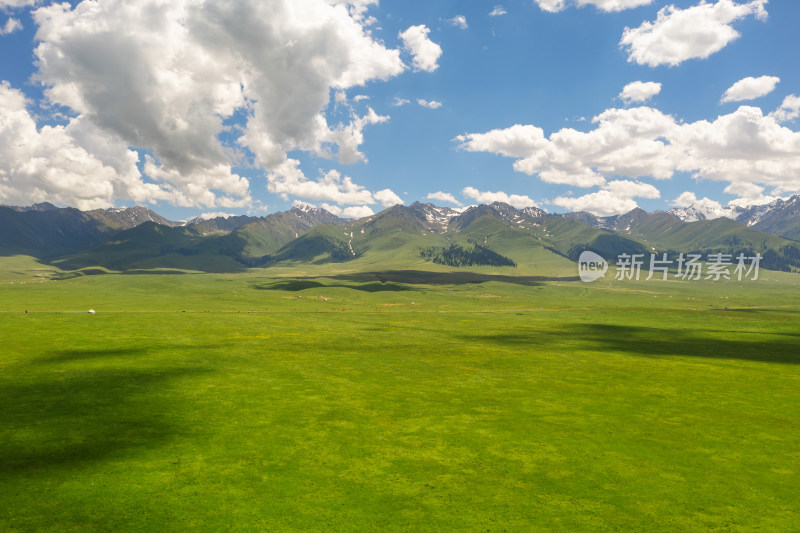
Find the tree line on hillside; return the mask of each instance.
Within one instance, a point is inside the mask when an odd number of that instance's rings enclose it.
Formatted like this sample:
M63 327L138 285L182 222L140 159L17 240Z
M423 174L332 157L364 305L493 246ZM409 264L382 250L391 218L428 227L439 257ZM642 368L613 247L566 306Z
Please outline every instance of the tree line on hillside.
M472 248L467 248L453 244L447 247L434 247L421 250L420 256L433 263L456 267L473 266L493 266L500 267L507 266L516 267L517 265L514 261L487 248L476 243L472 243Z

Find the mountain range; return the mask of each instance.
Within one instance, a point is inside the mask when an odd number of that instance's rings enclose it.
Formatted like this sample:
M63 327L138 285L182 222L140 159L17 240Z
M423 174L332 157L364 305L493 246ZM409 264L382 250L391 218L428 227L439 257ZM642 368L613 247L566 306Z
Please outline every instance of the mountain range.
M58 207L45 203L24 207L0 206L0 256L29 255L64 269L78 271L96 266L118 271L165 268L227 273L253 267L345 264L354 268L391 269L418 267L425 262L452 267L476 266L513 267L527 271L561 271L572 268L581 252L589 249L611 260L621 253L698 253L763 254L763 267L791 272L800 269L800 195L763 206L740 209L733 218L713 217L697 208L649 213L638 208L623 215L600 217L584 212L551 215L535 207L519 209L500 202L458 210L427 204L396 205L376 214L356 220L339 218L325 210L303 205L261 217L240 216L173 222L142 206L88 211Z
M778 235L793 240L800 240L800 195L796 195L788 199L777 199L767 204L761 204L744 207L731 205L719 208L715 206L694 205L684 208L677 208L667 211L686 222L702 220L709 220L723 217L734 220L754 229Z

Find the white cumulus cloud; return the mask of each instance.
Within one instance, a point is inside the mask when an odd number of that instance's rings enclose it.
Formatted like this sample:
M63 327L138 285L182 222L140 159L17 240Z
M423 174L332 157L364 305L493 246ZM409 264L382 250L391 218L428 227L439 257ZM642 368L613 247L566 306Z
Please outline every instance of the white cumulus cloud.
M383 115L378 115L372 108L368 108L367 114L363 116L352 115L350 124L340 124L334 127L330 128L327 134L323 139L338 146L338 159L341 163L348 164L366 161L366 158L359 148L364 141L363 128L368 125L379 124L388 121L390 117Z
M419 70L427 72L434 72L438 67L438 60L442 53L442 48L436 43L430 40L428 36L431 30L424 25L418 25L410 27L399 34L405 48L412 56L412 63L414 70Z
M692 172L696 177L732 183L754 183L774 187L777 193L800 190L800 181L796 178L800 173L800 133L781 126L773 117L763 114L759 107L741 106L733 113L721 116L712 122L702 121L680 125L676 130L673 138L683 155L676 169Z
M0 0L0 9L9 8L16 8L28 6L31 6L41 0Z
M426 199L436 200L450 203L459 206L463 205L450 193L447 193L442 191L438 191L433 193L429 193L426 197Z
M521 125L517 124L505 129L497 129L481 134L464 134L454 138L462 143L461 148L476 152L489 152L515 158L522 158L546 145L547 141L541 128L531 125Z
M491 12L490 11L489 16L495 17L496 16L501 16L507 14L507 12L505 8L501 5L495 5Z
M137 168L138 154L100 134L87 122L80 118L73 119L65 126L59 125L38 127L32 115L28 112L26 99L22 92L13 88L5 81L0 86L0 203L23 205L46 201L88 209L111 207L115 198L129 199L138 202L161 199L175 200L174 193L168 186L144 183Z
M778 122L788 122L800 117L800 97L792 94L786 97L779 108L771 113L769 115Z
M756 99L772 92L780 81L780 77L770 76L761 76L757 78L753 77L747 77L738 81L728 88L722 97L721 102L725 103Z
M794 109L800 110L800 102L791 99L786 106L767 116L757 107L741 106L735 111L710 121L683 122L652 108L610 109L593 118L594 129L584 132L565 127L546 138L541 129L531 125L515 125L503 130L493 130L486 133L466 134L456 138L464 150L494 153L516 159L513 166L517 171L532 175L537 174L543 181L583 187L598 186L605 187L608 179L623 177L634 179L647 178L668 179L676 172L689 172L696 178L724 182L734 185L749 184L773 188L772 194L800 191L800 133L783 126L778 122Z
M524 195L510 195L501 191L496 192L488 191L481 191L473 187L465 187L462 191L463 195L480 203L489 204L496 202L500 202L505 203L517 208L532 207L538 207L536 203L529 197Z
M307 179L300 169L296 160L290 159L283 166L283 168L279 168L268 184L269 192L281 195L286 201L291 196L313 201L325 201L340 204L363 204L374 203L373 194L364 187L353 182L349 176L342 176L338 170L330 170L315 180Z
M324 203L320 206L327 211L335 215L347 218L357 219L373 215L374 211L369 207L365 205L361 206L350 206L345 208L335 205L331 205Z
M558 12L566 9L569 5L573 4L580 8L589 5L594 6L602 11L609 12L615 12L650 4L654 0L534 0L542 10L550 12Z
M730 25L734 22L752 15L763 20L768 15L764 6L768 0L755 0L745 3L736 3L731 0L721 0L711 3L702 0L698 5L684 9L677 8L673 5L666 6L659 11L655 22L646 21L636 28L626 28L619 44L628 52L628 61L653 67L660 65L675 66L689 59L706 58L721 50L741 35Z
M633 198L637 197L648 198L660 198L660 191L652 185L644 183L624 180L618 180L607 183L598 191L578 197L558 197L551 202L555 205L564 207L572 211L586 211L599 216L608 216L626 213L639 206Z
M203 0L109 0L76 4L56 3L32 11L38 27L36 54L38 69L34 79L43 83L48 101L71 108L84 124L92 124L94 145L115 146L125 154L130 146L153 154L144 168L157 187L183 203L225 206L250 200L243 179L230 169L243 158L251 159L279 189L287 179L281 172L288 169L293 177L298 169L286 155L296 149L349 164L367 159L359 150L365 127L389 120L370 109L363 115L353 114L345 123L329 124L325 114L331 105L346 103L345 90L373 81L386 80L406 70L398 50L390 49L372 36L366 11L375 0L240 0L236 2L207 2ZM238 114L247 117L241 127L231 129L223 123ZM209 194L208 187L217 187L218 192Z
M461 29L468 29L468 24L465 15L457 15L452 18L447 20L448 23L452 25Z
M654 96L660 93L661 89L661 84L656 82L649 82L635 81L626 85L618 96L622 100L627 104L634 103L641 103L645 102Z
M370 216L374 214L374 211L370 207L366 206L351 206L344 209L341 215L346 218L358 219Z
M0 27L0 35L7 35L22 29L23 27L21 23L18 19L13 18L9 18L4 26Z
M375 200L383 205L383 206L388 207L399 204L403 204L403 200L395 193L391 190L387 188L376 192L373 195Z
M767 204L779 198L778 197L764 194L765 188L753 183L738 182L729 184L724 190L725 193L737 196L737 198L728 204L732 206L746 207L756 205L762 205Z
M221 212L206 212L200 214L197 218L204 220L211 220L217 218L224 218L226 219L235 216L235 215L229 213Z
M316 180L308 179L299 168L299 162L290 158L281 168L277 169L268 184L269 191L280 196L285 200L294 197L310 201L327 202L326 206L334 203L339 205L356 204L362 205L379 203L386 207L403 203L402 199L389 188L372 193L363 186L354 183L351 177L343 176L338 170L331 170L323 174Z
M537 174L544 182L587 187L605 185L605 176L670 178L674 173L675 163L671 147L662 138L675 126L674 119L646 106L628 109L609 109L591 120L598 127L586 133L565 127L546 138L542 129L531 125L515 125L503 130L495 130L482 134L468 134L457 137L461 148L470 151L480 151L500 154L517 159L514 164L515 170L531 175Z
M417 102L420 106L426 107L430 109L437 109L441 107L443 103L433 100L434 101L429 101L422 99L418 99Z

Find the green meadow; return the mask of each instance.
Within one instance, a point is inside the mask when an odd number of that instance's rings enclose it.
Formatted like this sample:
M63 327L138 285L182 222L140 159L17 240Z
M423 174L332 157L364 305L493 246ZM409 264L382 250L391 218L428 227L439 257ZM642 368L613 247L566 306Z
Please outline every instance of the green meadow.
M579 282L571 272L519 275L512 269L335 270L335 265L210 274L169 271L116 274L88 268L76 276L21 256L0 260L0 531L183 531L187 530L362 531L546 531L788 531L800 529L800 276L762 270L759 282L614 281Z

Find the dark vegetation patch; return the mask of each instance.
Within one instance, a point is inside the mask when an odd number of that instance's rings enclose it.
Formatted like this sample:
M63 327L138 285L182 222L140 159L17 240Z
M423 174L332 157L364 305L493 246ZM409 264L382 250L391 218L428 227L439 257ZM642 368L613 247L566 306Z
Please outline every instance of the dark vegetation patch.
M445 272L435 272L412 270L389 270L391 271L368 272L334 275L325 278L353 282L364 282L377 281L381 283L401 283L427 285L451 285L478 284L486 282L498 282L529 286L539 286L547 282L557 282L576 281L581 279L577 276L554 277L540 276L524 276L489 274L463 271Z
M480 245L473 243L472 248L467 248L457 245L451 245L448 247L434 247L421 250L420 256L433 263L456 267L475 266L490 266L503 267L505 266L516 267L516 263L511 259Z
M397 292L413 290L418 290L414 288L393 283L370 282L359 284L324 284L317 281L309 280L288 280L270 284L252 285L255 290L277 290L294 292L316 288L344 288L367 292Z

